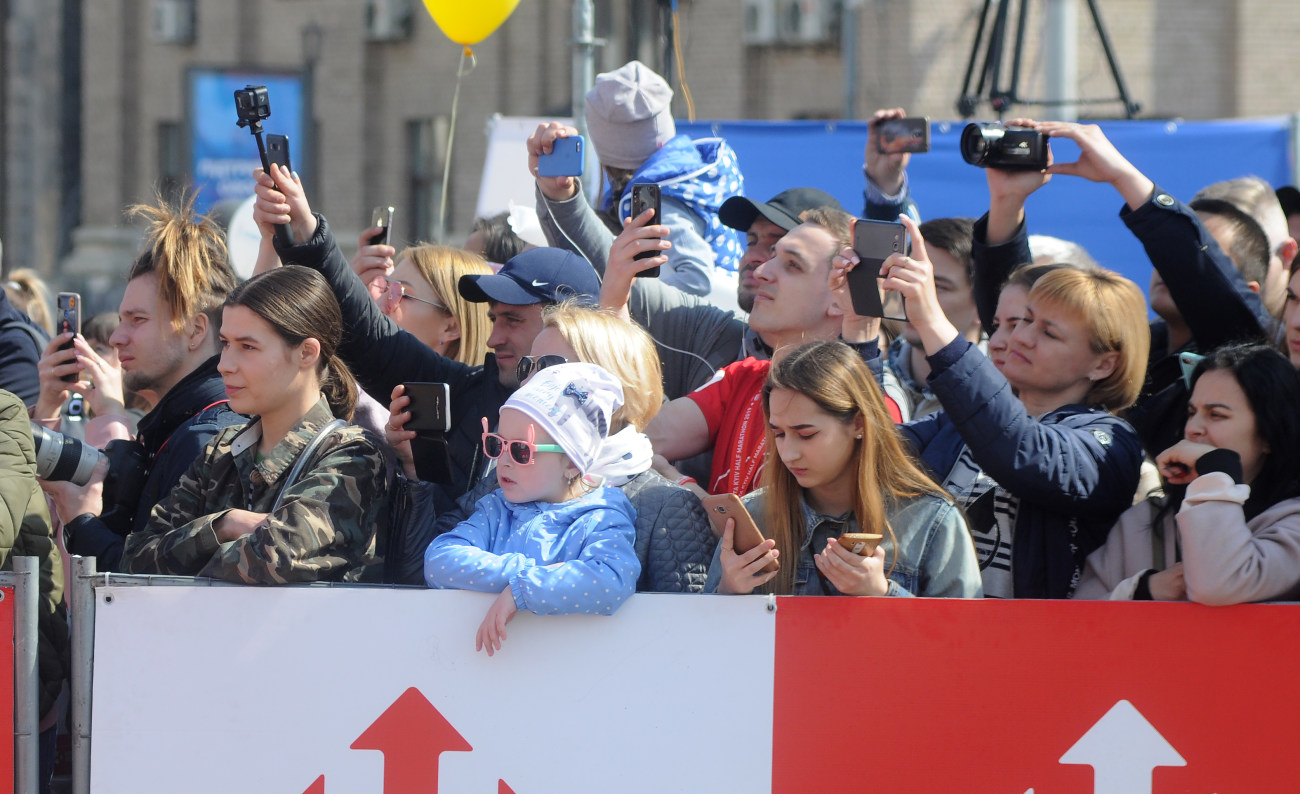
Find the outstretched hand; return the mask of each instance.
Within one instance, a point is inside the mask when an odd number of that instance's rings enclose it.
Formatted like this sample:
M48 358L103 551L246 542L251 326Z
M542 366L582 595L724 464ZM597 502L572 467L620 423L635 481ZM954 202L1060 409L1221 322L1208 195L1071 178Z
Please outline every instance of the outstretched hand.
M311 210L299 177L278 164L272 163L274 179L260 168L253 171L256 182L253 216L264 238L273 236L275 225L287 224L291 226L295 241L301 243L311 239L317 229L317 221Z
M947 318L938 300L934 279L933 266L928 257L925 241L916 222L905 214L898 219L906 228L911 239L911 256L894 253L882 264L883 290L898 292L906 301L909 321L919 334L927 355L932 355L950 343L960 334Z
M647 209L635 217L625 219L623 231L616 237L611 245L599 298L600 308L626 316L632 282L645 270L665 264L668 260L667 251L673 246L666 238L670 232L669 228L660 224L650 224L655 210ZM646 251L659 252L654 256L638 260L635 256Z
M879 150L880 126L888 120L906 118L906 113L903 108L877 109L868 123L868 135L864 153L864 165L868 175L881 191L889 195L897 194L902 188L906 169L910 161L911 153L884 153Z
M1073 140L1081 150L1078 161L1049 164L1048 173L1082 177L1091 181L1111 184L1123 197L1131 209L1136 209L1146 203L1155 185L1147 178L1115 148L1098 125L1092 124L1088 125L1066 122L1040 122L1034 127L1048 136Z
M553 121L540 125L526 141L529 171L536 179L537 184L544 196L553 201L564 201L573 197L578 191L578 180L573 177L544 177L539 175L539 157L552 154L555 140L580 134L576 128L558 121Z

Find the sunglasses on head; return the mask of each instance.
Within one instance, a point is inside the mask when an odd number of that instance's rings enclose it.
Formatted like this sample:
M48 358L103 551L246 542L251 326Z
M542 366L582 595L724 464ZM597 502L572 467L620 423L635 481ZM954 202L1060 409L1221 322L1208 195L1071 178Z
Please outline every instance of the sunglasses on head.
M509 440L498 434L489 432L488 420L485 416L482 420L483 430L483 446L484 452L490 459L499 459L508 447L511 458L519 465L530 465L535 462L535 452L564 452L564 448L554 444L534 444L535 430L533 424L528 425L528 440Z
M551 366L567 363L567 359L563 356L552 354L537 356L524 356L519 361L516 372L518 381L522 382L533 374Z
M408 293L408 285L403 282L383 277L385 288L383 299L383 310L385 314L391 314L404 298L432 306L443 312L450 314L449 308L435 301L424 299Z

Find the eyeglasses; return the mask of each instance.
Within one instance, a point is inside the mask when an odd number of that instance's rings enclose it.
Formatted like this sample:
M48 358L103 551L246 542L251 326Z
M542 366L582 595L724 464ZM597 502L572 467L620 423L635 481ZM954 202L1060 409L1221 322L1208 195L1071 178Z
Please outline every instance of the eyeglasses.
M383 298L383 312L390 315L403 299L407 299L430 305L449 315L451 311L443 304L412 295L407 292L408 285L403 282L384 277L385 291Z
M551 366L567 363L567 359L562 356L553 354L538 356L524 356L519 361L516 372L518 381L523 382L532 374Z
M531 465L535 460L535 452L565 452L561 446L553 444L534 444L535 430L532 424L529 425L527 441L506 439L501 435L489 432L488 420L485 416L482 420L483 432L483 445L484 453L491 459L499 459L508 447L512 460L521 465Z

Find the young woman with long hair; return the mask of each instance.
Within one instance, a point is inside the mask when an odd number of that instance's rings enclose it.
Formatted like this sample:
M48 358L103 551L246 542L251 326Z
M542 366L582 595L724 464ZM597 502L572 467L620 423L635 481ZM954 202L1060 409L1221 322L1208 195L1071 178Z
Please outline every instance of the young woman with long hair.
M1126 599L1187 600L1220 605L1269 600L1294 600L1300 596L1300 411L1300 377L1287 358L1263 343L1222 347L1201 360L1191 375L1191 394L1183 439L1157 457L1157 464L1167 485L1165 494L1139 503L1123 514L1104 545L1089 557L1075 599Z
M239 286L228 298L222 315L220 371L232 410L253 418L247 424L222 431L207 447L171 493L155 507L145 530L129 535L123 557L127 572L212 576L238 582L265 584L357 577L374 556L376 533L385 529L388 495L388 466L376 442L355 426L328 427L334 419L350 420L357 401L356 382L336 353L343 329L339 307L327 283L316 271L291 265L268 271Z
M951 498L911 459L900 441L878 385L856 352L840 342L818 341L796 348L773 361L763 391L768 457L764 470L764 488L747 496L745 502L767 540L742 555L733 551L733 527L727 526L710 572L709 588L723 593L748 593L757 588L780 594L819 594L975 597L981 595L980 574L963 516ZM885 536L873 555L862 558L839 545L837 539L844 532L876 533ZM779 571L762 572L774 560L780 561Z

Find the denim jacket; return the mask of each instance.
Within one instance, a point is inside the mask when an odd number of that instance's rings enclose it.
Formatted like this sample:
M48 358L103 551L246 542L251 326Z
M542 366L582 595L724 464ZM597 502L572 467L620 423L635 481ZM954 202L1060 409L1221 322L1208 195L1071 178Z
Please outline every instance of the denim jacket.
M913 597L982 597L982 580L970 535L964 517L952 502L935 495L927 494L887 504L887 517L898 543L897 552L887 533L880 546L884 549L889 583L888 596ZM818 514L800 498L807 531L799 553L793 595L841 595L831 583L818 573L813 557L824 549L828 539L846 532L862 532L852 515L833 517ZM764 490L758 490L743 498L743 502L761 529L765 515ZM706 592L716 592L721 576L720 545L710 568Z

